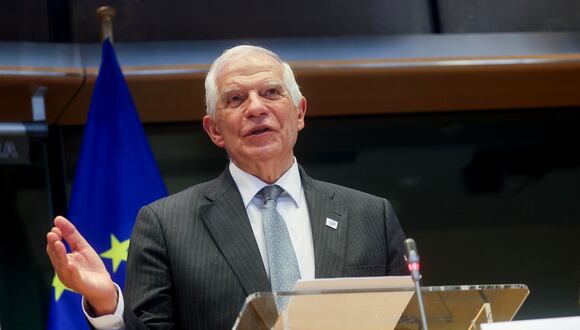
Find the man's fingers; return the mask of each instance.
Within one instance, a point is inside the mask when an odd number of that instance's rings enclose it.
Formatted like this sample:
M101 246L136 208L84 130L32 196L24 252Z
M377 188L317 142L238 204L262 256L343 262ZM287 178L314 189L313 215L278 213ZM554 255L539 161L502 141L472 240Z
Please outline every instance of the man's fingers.
M62 239L62 233L60 229L56 227L52 227L51 232L56 234L59 238L60 239Z
M61 253L61 249L56 247L56 243L58 242L62 243L59 236L53 232L49 232L48 234L47 232L47 252L50 254L48 255L52 254L56 255L57 251ZM66 254L66 251L64 251L64 254Z
M60 240L60 236L58 234L51 230L48 234L47 232L47 243L51 245L53 245L55 242Z
M73 263L68 262L67 266L67 270L70 277L70 279L71 285L75 283L82 283L82 280L79 268ZM75 291L84 295L86 293L82 292L79 292L77 288L75 287L71 287L71 289L75 290Z
M69 277L67 265L68 263L68 259L66 255L66 250L63 243L59 240L55 241L57 242L47 244L47 253L52 264L56 272L61 280L65 283L68 282L65 280Z
M62 236L68 243L73 251L76 251L86 247L90 246L84 238L70 221L65 218L61 216L57 216L54 221L55 226L60 232Z
M51 262L55 268L61 268L65 266L67 262L66 249L64 245L60 240L54 233L51 232L47 234L47 246L46 250Z

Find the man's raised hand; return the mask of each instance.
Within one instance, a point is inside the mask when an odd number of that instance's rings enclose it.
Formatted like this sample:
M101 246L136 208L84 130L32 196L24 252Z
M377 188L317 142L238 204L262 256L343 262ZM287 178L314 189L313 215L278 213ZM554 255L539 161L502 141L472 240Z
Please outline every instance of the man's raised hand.
M52 264L61 282L67 287L83 295L92 308L96 316L115 313L117 305L117 291L105 266L100 257L79 232L72 223L62 216L57 216L54 221L54 226L47 235L47 245L46 250ZM67 253L63 239L68 243L71 249L70 253Z

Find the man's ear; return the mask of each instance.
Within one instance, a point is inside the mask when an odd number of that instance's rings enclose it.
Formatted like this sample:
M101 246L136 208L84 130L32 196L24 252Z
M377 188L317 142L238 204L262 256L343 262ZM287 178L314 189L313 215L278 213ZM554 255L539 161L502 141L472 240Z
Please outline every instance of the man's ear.
M224 148L225 146L224 140L222 135L214 119L212 119L209 115L205 115L202 120L203 126L204 129L214 144L219 147Z
M298 125L297 127L299 131L303 129L305 125L305 116L307 108L307 101L305 97L302 97L297 107L298 113Z

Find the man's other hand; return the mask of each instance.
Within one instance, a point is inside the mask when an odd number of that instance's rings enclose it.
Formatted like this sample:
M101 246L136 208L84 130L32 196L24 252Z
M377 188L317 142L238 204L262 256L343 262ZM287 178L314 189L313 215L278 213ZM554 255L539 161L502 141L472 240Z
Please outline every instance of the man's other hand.
M78 231L72 223L62 216L57 216L54 220L54 226L47 235L47 245L46 250L52 264L61 282L67 287L83 295L93 310L95 316L99 316L114 313L117 306L117 290L101 258ZM70 253L67 253L63 239L67 242L71 249Z

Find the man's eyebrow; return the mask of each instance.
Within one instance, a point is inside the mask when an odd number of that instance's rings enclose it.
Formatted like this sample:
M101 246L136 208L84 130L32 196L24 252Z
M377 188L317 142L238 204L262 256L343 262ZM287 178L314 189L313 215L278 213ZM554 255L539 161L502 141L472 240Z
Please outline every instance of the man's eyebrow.
M244 88L235 84L232 85L224 87L221 92L220 95L227 95L233 93L239 92L244 89ZM276 80L269 80L262 83L262 86L268 88L278 88L285 89L285 86L283 82Z
M230 87L226 87L221 91L220 95L222 96L238 92L241 90L238 86L228 86Z
M284 88L284 84L282 82L275 80L265 81L264 85L268 87L277 87Z

